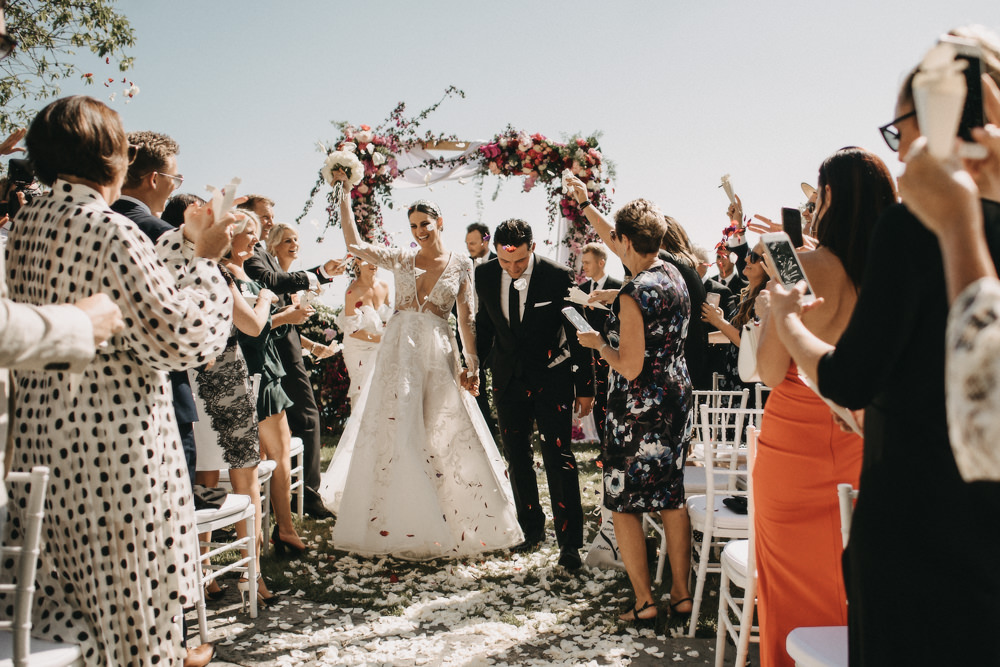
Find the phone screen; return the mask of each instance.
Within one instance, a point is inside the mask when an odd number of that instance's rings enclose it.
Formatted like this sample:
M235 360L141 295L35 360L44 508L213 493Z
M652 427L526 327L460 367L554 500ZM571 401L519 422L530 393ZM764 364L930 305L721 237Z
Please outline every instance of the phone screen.
M956 50L958 59L967 61L968 65L963 72L966 80L967 90L963 113L958 132L959 137L967 142L972 142L971 129L985 126L985 119L981 75L981 47L976 43L968 40L950 36L944 36L940 41L952 44Z
M789 239L770 239L764 241L769 256L772 260L776 271L783 285L790 287L796 285L799 281L806 280L805 275L796 257L794 248ZM806 295L811 297L812 293L807 280L807 288Z
M783 229L789 236L794 247L800 247L804 245L802 229L802 216L800 211L796 208L792 208L782 207L782 221Z
M562 309L563 314L578 331L583 332L595 331L582 315L574 307L567 307Z

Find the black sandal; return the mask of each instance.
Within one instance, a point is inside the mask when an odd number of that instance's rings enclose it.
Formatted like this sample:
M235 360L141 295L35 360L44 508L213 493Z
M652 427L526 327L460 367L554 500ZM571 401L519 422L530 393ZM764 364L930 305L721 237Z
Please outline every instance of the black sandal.
M637 625L654 625L657 619L658 615L654 615L653 617L645 618L639 617L638 614L650 608L655 608L655 603L652 601L645 603L642 607L634 607L627 612L625 618L618 617L620 621L627 622Z
M689 597L686 597L681 599L676 602L669 605L670 610L672 616L675 615L683 617L690 617L693 610L681 611L677 610L678 606L686 602L693 602L693 598Z

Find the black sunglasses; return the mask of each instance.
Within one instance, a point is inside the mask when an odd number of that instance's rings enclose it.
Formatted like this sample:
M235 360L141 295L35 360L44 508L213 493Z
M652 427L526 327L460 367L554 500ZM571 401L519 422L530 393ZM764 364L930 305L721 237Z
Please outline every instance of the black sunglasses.
M764 254L759 254L752 250L749 250L747 257L747 263L755 264L764 260Z
M805 211L807 211L811 213L814 213L816 209L816 203L814 202L807 202L804 206Z
M895 119L889 123L878 128L885 142L892 151L898 152L900 143L900 136L898 131L892 127L900 122L916 115L916 111L914 110Z

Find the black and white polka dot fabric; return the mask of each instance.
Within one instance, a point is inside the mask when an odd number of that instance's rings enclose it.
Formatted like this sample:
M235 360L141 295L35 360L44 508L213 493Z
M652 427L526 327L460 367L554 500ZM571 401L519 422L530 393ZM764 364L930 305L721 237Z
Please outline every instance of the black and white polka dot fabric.
M180 665L183 657L180 617L183 604L194 597L197 546L190 486L164 371L197 367L222 352L231 326L232 298L214 262L197 258L178 279L161 264L150 241L127 218L112 212L100 194L87 186L56 181L51 192L32 201L17 218L8 240L8 275L11 298L38 305L71 302L100 291L107 294L121 307L126 326L81 374L54 372L16 372L17 392L12 425L15 442L11 462L14 470L28 470L36 464L52 468L43 532L44 548L38 575L33 634L41 637L82 644L87 665ZM20 530L20 517L26 498L21 488L11 497L10 539ZM1 612L11 614L12 596L0 604Z

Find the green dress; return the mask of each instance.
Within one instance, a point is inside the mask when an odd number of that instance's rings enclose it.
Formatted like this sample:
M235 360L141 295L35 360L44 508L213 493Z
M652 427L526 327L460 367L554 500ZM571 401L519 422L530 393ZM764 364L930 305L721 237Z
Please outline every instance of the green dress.
M285 334L287 324L272 330L271 323L271 314L260 335L254 336L239 332L239 343L244 355L250 375L259 374L260 378L257 399L257 418L259 422L292 406L293 402L282 389L281 379L285 374L274 340ZM242 295L256 297L263 287L257 282L252 280L247 281L236 278L236 283Z

